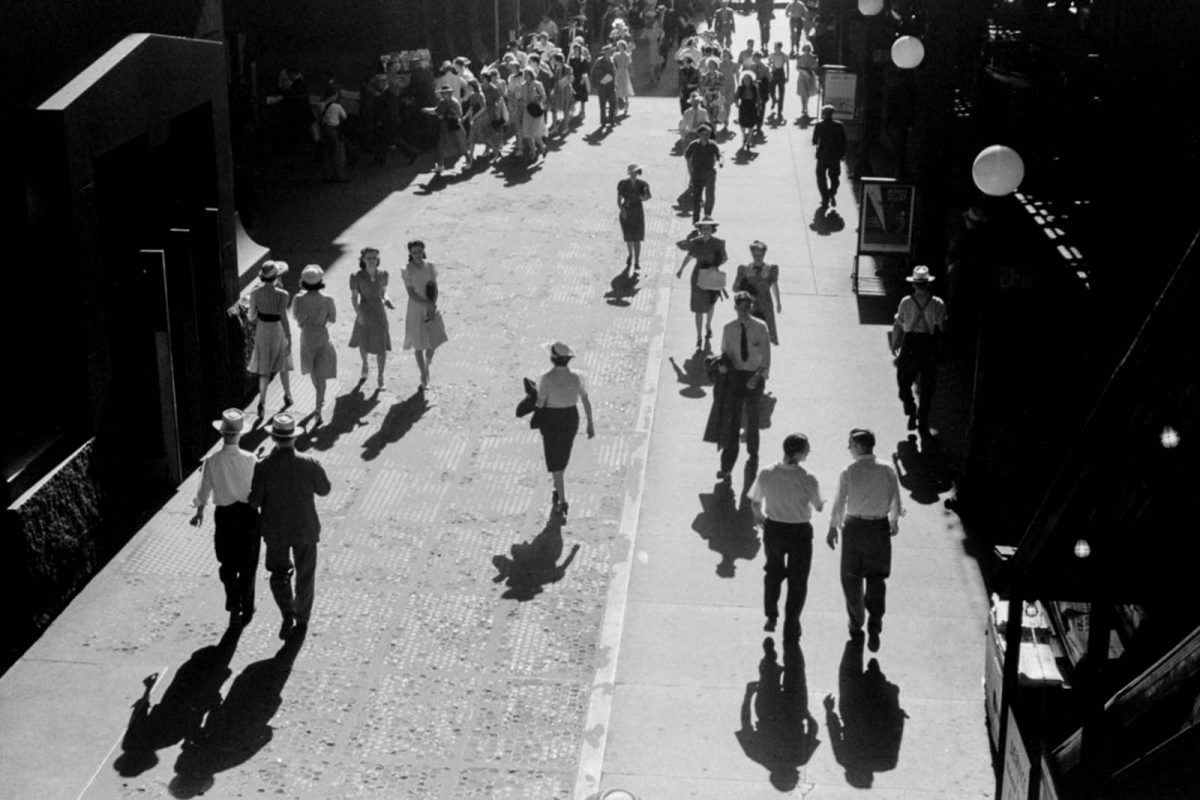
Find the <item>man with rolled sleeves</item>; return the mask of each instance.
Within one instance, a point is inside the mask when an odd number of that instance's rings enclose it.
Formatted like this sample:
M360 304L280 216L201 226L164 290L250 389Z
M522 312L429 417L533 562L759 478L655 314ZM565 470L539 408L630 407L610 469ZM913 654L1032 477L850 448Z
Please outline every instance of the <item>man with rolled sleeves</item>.
M193 504L196 510L189 524L198 527L203 523L204 508L211 495L214 503L214 547L219 566L218 575L224 587L230 627L245 625L253 615L255 608L255 578L260 550L260 540L257 510L247 503L256 461L253 454L240 449L239 442L244 430L245 420L243 412L237 409L228 409L212 425L222 436L222 448L204 459L199 487Z
M278 414L272 420L270 430L275 449L255 468L248 502L261 510L261 528L266 547L266 567L270 574L270 587L283 618L279 636L286 640L307 628L313 604L318 541L321 527L315 506L315 497L328 495L332 487L322 466L315 458L295 453L294 441L300 430L290 414ZM295 588L293 593L292 578L295 574Z
M869 429L857 428L850 431L848 447L855 460L841 473L833 503L827 542L831 550L837 547L840 530L842 538L841 580L849 622L849 633L852 638L862 637L864 625L870 636L868 645L873 652L878 650L883 618L886 608L886 579L890 576L892 539L898 532L898 519L903 514L897 475L891 465L878 462L874 456L875 436Z
M757 463L759 446L760 402L769 373L771 361L771 346L768 328L764 323L751 315L755 298L747 292L739 291L733 297L737 318L724 326L721 347L722 362L719 369L722 375L729 373L728 390L730 394L727 410L730 422L723 427L724 436L721 444L720 469L716 476L723 481L729 479L739 451L740 429L744 422L746 449L749 461Z
M930 433L929 420L936 383L938 365L947 318L946 306L941 299L931 294L931 284L934 279L927 266L916 266L906 280L912 286L912 293L901 300L894 319L893 334L891 339L900 397L908 422L908 430L918 429L923 436ZM913 393L913 383L918 387L919 407Z
M775 631L778 615L778 603L783 582L788 582L783 632L785 640L798 639L801 634L800 616L806 600L808 579L811 567L813 530L811 520L813 510L822 511L824 504L817 479L801 466L811 449L805 434L792 433L783 440L783 461L761 471L748 494L756 518L763 526L763 546L766 557L764 583L764 611L766 618L765 631Z

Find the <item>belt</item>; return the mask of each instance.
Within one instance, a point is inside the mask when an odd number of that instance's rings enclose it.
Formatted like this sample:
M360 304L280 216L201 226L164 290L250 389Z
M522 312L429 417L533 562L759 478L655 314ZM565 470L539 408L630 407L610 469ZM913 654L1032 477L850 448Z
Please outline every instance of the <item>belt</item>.
M872 522L885 520L889 519L886 515L882 516L870 516L848 515L846 517L847 520L855 520Z
M258 320L266 322L279 322L281 319L281 315L260 312L258 315Z

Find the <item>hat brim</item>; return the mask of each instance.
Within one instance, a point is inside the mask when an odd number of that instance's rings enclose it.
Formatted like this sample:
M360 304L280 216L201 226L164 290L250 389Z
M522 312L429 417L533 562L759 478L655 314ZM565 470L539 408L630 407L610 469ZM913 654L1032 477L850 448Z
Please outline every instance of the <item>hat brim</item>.
M915 278L911 276L909 276L904 279L909 283L918 284L932 283L935 279L935 278L931 276L927 277L919 277Z
M299 437L303 434L303 430L297 427L293 429L290 433L277 432L272 428L268 428L268 435L274 438L281 439L290 439Z
M715 221L699 221L695 223L693 227L697 229L704 228L708 227L715 228L719 227L719 223Z
M236 430L224 428L222 420L214 420L211 424L215 431L221 434L236 434L240 435L244 434L245 430L244 426Z

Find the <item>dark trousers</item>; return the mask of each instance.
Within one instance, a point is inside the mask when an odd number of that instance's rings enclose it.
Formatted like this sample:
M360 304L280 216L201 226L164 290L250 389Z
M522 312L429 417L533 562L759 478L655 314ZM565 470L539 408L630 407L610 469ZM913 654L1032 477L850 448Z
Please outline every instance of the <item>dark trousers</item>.
M608 86L602 86L597 89L597 96L599 103L600 125L610 125L615 123L617 109L615 89L610 83Z
M760 133L765 118L771 90L769 77L757 80L757 85L759 101L756 116L756 128Z
M865 623L869 632L877 633L882 630L882 621L886 608L886 579L890 574L892 543L888 519L870 520L847 516L842 531L841 580L851 631L861 631Z
M307 624L310 618L315 595L315 575L317 564L317 542L295 543L291 544L274 542L267 540L265 566L270 573L270 586L275 600L284 618L292 617L300 624ZM292 578L295 574L295 588L293 593Z
M703 210L703 216L711 217L715 202L715 193L716 173L699 176L693 175L690 180L690 186L693 208L692 213L693 223L698 221Z
M764 613L767 618L778 618L778 603L783 582L787 581L787 597L785 605L785 633L799 633L799 620L805 603L812 558L813 529L810 523L784 523L767 519L763 528L763 544L766 558L764 582Z
M937 368L937 344L933 335L920 333L906 333L904 337L900 352L896 359L897 380L899 388L899 396L904 406L905 413L909 416L916 416L920 424L927 425L934 393L936 388ZM919 408L913 394L912 387L917 382L920 402Z
M744 420L746 436L746 450L750 459L757 460L759 449L759 410L760 400L764 390L765 381L761 378L752 390L747 384L756 374L750 371L733 371L730 386L731 397L729 413L733 414L732 423L726 426L725 432L726 438L722 445L721 454L721 472L730 472L738 457L740 428Z
M238 502L225 506L217 506L214 511L214 543L216 556L219 566L218 575L224 587L226 598L226 610L231 612L252 613L255 607L255 578L260 551L260 541L257 510L245 503Z
M816 163L816 178L819 191L823 201L827 203L830 197L835 197L840 184L840 159L818 157Z
M783 110L787 82L782 71L773 71L770 87L770 101L781 114Z
M795 53L799 52L801 42L803 27L803 20L799 18L790 19L791 46L791 51Z
M759 18L760 36L760 47L766 50L769 46L770 41L771 25L772 19L768 18Z

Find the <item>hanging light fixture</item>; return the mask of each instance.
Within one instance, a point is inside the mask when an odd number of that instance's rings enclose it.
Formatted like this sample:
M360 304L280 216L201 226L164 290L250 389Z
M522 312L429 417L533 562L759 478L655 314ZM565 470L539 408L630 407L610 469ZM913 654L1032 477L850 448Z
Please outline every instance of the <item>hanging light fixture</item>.
M975 185L984 193L991 196L1003 196L1011 193L1017 189L1024 177L1025 167L1020 155L1010 148L1002 145L993 145L982 150L975 159L972 166L972 175Z
M924 56L924 47L921 41L913 36L905 35L896 39L891 48L891 57L896 66L905 69L913 69L920 64Z
M873 16L878 14L883 10L884 4L883 0L858 0L858 9L861 14L865 16Z

